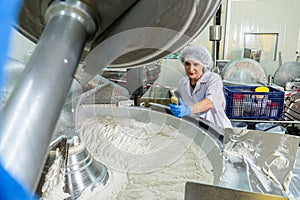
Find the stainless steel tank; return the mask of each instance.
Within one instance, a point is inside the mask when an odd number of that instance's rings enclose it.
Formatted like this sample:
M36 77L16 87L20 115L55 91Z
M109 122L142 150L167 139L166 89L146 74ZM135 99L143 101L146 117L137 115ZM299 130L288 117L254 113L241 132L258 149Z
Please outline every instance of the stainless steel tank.
M254 60L246 58L239 58L241 59L236 59L232 60L226 64L222 71L222 76L223 80L230 83L241 84L257 84L260 82L265 83L263 82L267 82L267 77L265 69L260 65L260 63Z
M169 30L168 35L155 35L161 32L153 32L149 34L149 29L142 30L141 35L143 35L141 43L143 45L159 41L157 49L143 48L137 49L120 56L112 63L111 67L131 67L151 62L161 58L171 53L168 49L163 49L168 47L175 51L192 40L202 31L214 14L220 5L221 1L203 0L188 0L184 1L176 0L115 0L111 1L99 0L86 0L86 4L92 12L96 14L94 18L96 29L94 35L86 45L81 57L82 61L90 51L109 38L128 31L133 33L139 30L131 31L135 29L150 27L155 28L161 28ZM38 41L47 24L46 19L46 11L49 10L49 5L56 1L46 0L25 0L24 5L21 11L19 31L34 42ZM69 2L80 2L75 0L69 0ZM121 42L125 42L127 38L123 38ZM118 47L122 44L116 44ZM154 37L150 36L154 33Z
M82 122L86 119L108 116L115 118L120 118L133 119L139 122L150 123L150 122L161 126L165 125L174 127L180 133L188 137L206 153L205 155L212 162L214 178L214 184L219 185L224 169L223 160L221 151L222 147L220 143L198 126L192 123L165 113L141 107L125 107L121 108L101 105L81 105L78 111L78 128L82 127ZM177 158L186 150L184 146L180 147L177 151L170 154L170 151L172 144L165 148L159 151L147 154L141 154L133 155L132 159L137 159L146 160L149 164L140 169L130 168L130 160L127 164L128 169L125 170L129 173L139 173L153 171L149 169L162 169L166 166L170 165L175 161L169 162L168 159ZM109 166L122 171L122 169L115 168L112 158L111 160L106 160ZM165 157L168 158L162 162L157 162L155 161ZM127 153L120 151L120 155ZM132 162L133 167L135 162Z
M70 194L70 198L78 198L84 190L89 190L89 187L93 188L109 184L116 185L118 179L111 177L107 170L115 170L131 174L141 174L159 170L163 171L167 166L171 166L175 160L179 159L189 146L174 142L168 145L164 148L158 151L151 153L127 155L126 151L120 149L116 155L123 158L122 162L126 162L126 169L121 167L115 163L113 158L105 158L97 157L97 161L92 158L90 152L92 149L86 148L84 144L87 141L79 141L79 137L74 136L70 145L69 152L65 153L65 135L62 135L52 142L42 177L39 183L38 194L43 197L43 191L40 189L43 187L47 173L54 160L55 149L60 146L61 152L67 156L66 171L64 175L65 179L63 191ZM117 119L123 118L128 119L133 119L138 122L151 123L161 126L171 126L178 130L179 134L183 134L189 138L204 151L203 158L208 158L211 162L213 169L213 185L219 185L221 181L224 169L222 153L222 144L212 136L209 135L205 129L188 121L177 118L172 115L167 114L163 112L141 107L124 107L120 108L113 105L93 104L78 104L76 119L76 127L78 131L82 130L82 122L86 120L107 116ZM114 147L109 148L109 145L102 150L107 151L115 151ZM142 163L142 167L136 168L137 163ZM166 179L166 181L171 181L171 179ZM175 175L168 171L169 174ZM102 141L105 143L110 141ZM169 151L172 149L177 151ZM95 194L91 193L92 197ZM151 140L151 138L144 139Z
M300 79L300 63L294 62L286 62L279 67L274 74L274 83L280 86L285 87L287 82L294 82L296 79Z

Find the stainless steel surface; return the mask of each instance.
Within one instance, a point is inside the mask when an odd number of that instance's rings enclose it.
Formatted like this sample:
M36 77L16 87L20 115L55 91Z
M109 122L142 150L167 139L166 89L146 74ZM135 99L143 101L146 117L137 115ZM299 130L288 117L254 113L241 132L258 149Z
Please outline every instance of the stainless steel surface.
M295 199L300 198L300 190L299 186L300 182L300 147L298 147L298 150L296 159L295 166L293 170L293 176L292 176L290 185L289 190L289 197L294 197L289 199Z
M35 190L42 171L42 167L45 161L51 137L71 84L73 76L77 67L82 50L87 38L87 32L83 24L77 21L77 19L58 12L57 15L52 17L40 38L36 48L32 55L20 80L12 94L3 111L1 129L0 147L1 157L5 167L13 176L18 178L20 182L30 187ZM13 151L10 147L14 147Z
M214 63L212 71L216 73L220 74L220 70L218 66L217 65L217 41L220 41L222 36L222 26L220 25L212 25L214 26L210 26L209 33L209 37L210 41L213 41L213 54L214 60L213 58Z
M208 134L209 136L213 138L220 148L222 148L222 145L218 138L222 137L224 134L224 129L209 121L203 118L196 117L190 116L186 116L188 117L184 117L183 119L190 122L194 124L200 128ZM150 102L149 105L152 110L159 111L165 113L171 114L170 107L168 106L156 103Z
M285 117L291 120L296 121L300 121L300 92L293 92L290 97L287 97L285 102L286 104L284 112L285 113L284 116Z
M48 155L47 160L44 166L42 175L37 189L36 194L42 197L44 192L43 190L46 179L48 173L50 168L54 162L56 157L57 151L64 157L64 162L60 166L64 172L64 182L63 191L71 195L66 199L77 199L81 194L83 190L89 187L92 191L96 186L103 186L107 183L109 176L106 167L99 162L93 159L91 155L81 142L78 136L75 133L74 136L67 139L67 135L61 135L52 141L49 147L49 151Z
M97 29L97 25L96 23L98 19L97 18L98 16L94 13L92 8L85 3L81 2L82 1L71 0L68 0L64 1L53 1L46 11L45 15L45 19L48 23L52 18L60 15L63 16L67 16L71 17L75 20L83 25L87 34L87 39L91 39L94 35Z
M226 200L258 200L287 200L289 199L285 197L266 194L257 193L246 191L230 189L231 188L226 188L218 186L207 185L205 184L191 182L187 182L185 188L185 200L221 200L219 199Z
M177 51L197 36L203 29L219 6L221 1L196 1L192 0L184 1L154 1L147 0L140 1L114 26L104 35L88 55L85 59L85 70L87 74L84 79L85 84L95 73L99 73L101 69L107 66L112 67L131 67L138 66L152 62Z
M45 28L46 27L45 14L48 7L53 0L24 0L24 2L20 13L18 29L21 33L29 39L36 43L37 43ZM90 6L94 13L97 13L97 35L100 35L107 29L121 16L132 6L138 1L136 0L112 0L108 1L104 0L85 0L86 4ZM89 45L86 45L85 53L90 50ZM84 1L76 1L81 3Z
M263 82L267 82L267 76L265 71L258 62L255 61L251 59L243 58L241 59L236 59L231 61L226 64L222 71L222 76L223 80L228 82L237 83L250 84L257 83L257 81Z
M150 102L149 104L151 109L159 111L168 112L170 111L170 107L168 106L156 103Z
M78 128L80 128L81 124L84 119L105 116L111 116L117 118L128 118L135 119L136 121L149 123L150 122L160 125L168 125L177 129L181 133L192 139L206 154L207 157L211 160L213 167L215 179L214 180L214 184L218 185L223 171L223 162L220 147L216 141L204 131L194 124L189 122L164 113L151 110L139 107L129 107L125 108L109 107L98 105L82 105L78 110ZM180 155L187 148L182 145L176 146L176 153L170 155L170 152L173 152L172 147L175 144L171 144L162 151L155 152L147 154L143 154L131 155L130 160L127 162L126 171L131 172L131 170L136 173L142 173L150 170L162 168L172 163L176 157ZM112 167L119 170L111 158L110 160L100 161L105 164L108 168ZM143 166L139 165L139 169L134 168L135 163L139 163L140 160L147 160L147 162L152 164ZM120 151L119 155L121 158L123 153L125 157L126 152ZM156 160L162 158L167 158L161 162L156 162Z
M209 37L210 41L220 41L222 37L222 26L220 25L212 25L214 26L210 26L210 28Z
M267 84L268 86L272 86L273 82L274 82L273 79L274 79L273 75L269 74L268 76L268 80Z
M65 181L64 192L69 193L72 197L73 200L80 196L83 190L88 187L92 185L91 189L95 188L96 186L100 185L104 186L107 182L109 177L107 169L104 165L97 161L93 159L91 155L85 147L81 142L77 136L75 136L68 141L69 147L67 160L65 174Z
M227 166L231 165L234 166L234 170L238 170L242 171L238 175L238 181L231 183L227 180L223 178L223 181L228 184L222 184L225 186L232 186L228 188L244 189L255 192L286 196L287 195L292 176L292 171L294 167L300 138L298 137L285 134L280 134L251 130L229 129L225 129L224 142L224 156L228 158L225 164L225 168L224 175L234 175ZM244 180L241 178L244 173L245 177ZM245 166L239 168L236 166ZM234 176L231 177L235 180Z
M207 24L220 5L221 1L204 0L202 1L189 0L185 1L173 0L161 0L159 1L147 0L145 1L139 1L135 7L127 14L120 21L105 38L106 39L118 33L137 28L148 27L155 27L167 29L174 31L174 33L170 35L160 35L160 37L153 38L143 37L143 43L150 43L159 40L160 46L154 50L149 49L145 46L145 48L125 54L113 63L113 66L128 66L145 64L163 57L178 50L197 36ZM147 35L147 30L144 30L144 34Z
M135 66L151 62L159 59L177 50L187 43L202 31L218 8L222 0L215 1L211 0L198 1L194 0L181 1L177 0L143 0L139 1L129 0L114 0L109 2L102 0L98 1L94 0L87 0L86 2L97 16L96 24L98 27L95 37L86 45L82 57L83 58L93 49L98 45L111 37L126 31L140 28L153 27L168 29L174 31L171 35L167 35L153 38L160 41L160 45L156 49L142 48L137 51L129 52L124 52L118 55L112 66L117 67L122 67ZM45 12L51 0L26 0L22 9L20 19L20 25L19 30L26 36L35 42L37 42L45 26ZM144 30L144 35L142 43L137 44L145 44L151 42L152 38L148 38L147 30ZM170 46L174 46L172 52L168 51ZM127 39L123 37L123 42Z
M298 120L293 120L290 118L288 118L285 116L286 114L284 111L283 116L284 118L280 120L271 120L272 123L278 123L293 124L300 124L300 121ZM263 123L267 123L271 121L269 120L258 120L260 119L256 120L252 120L246 119L248 120L242 119L230 119L231 121L236 122L245 122L258 123L262 122Z
M274 74L274 83L280 86L285 87L286 82L290 82L295 81L295 79L300 78L300 63L294 62L286 62L279 67Z
M246 160L239 156L232 156L231 158L223 152L222 146L202 128L197 126L194 122L190 122L165 114L163 110L159 112L143 108L139 108L135 107L131 108L124 108L108 107L101 105L82 105L79 109L79 126L81 121L90 118L107 115L114 117L122 117L135 119L142 122L154 122L160 124L166 124L174 127L178 127L181 133L185 134L189 137L194 138L194 142L195 142L208 153L208 157L212 160L214 168L214 173L216 173L218 177L214 184L216 186L221 186L233 190L241 190L252 193L262 193L261 196L265 196L278 195L283 196L287 195L280 186L275 183L258 168L264 164L264 160L267 162L273 157L270 156L265 159L258 159L257 166L249 164ZM292 191L289 191L289 195L295 195L299 194L297 188L299 169L299 161L298 163L298 168L293 170L295 174L292 177L291 183ZM271 145L273 149L283 147L284 144L278 145L274 145L274 137L273 133L269 135L261 135L260 132L255 131L255 133L260 133L256 136L258 137L262 136L263 140L266 142L265 145ZM300 139L291 138L285 143L294 150L297 149L297 141ZM288 169L294 168L293 159L295 158L297 150L296 150L287 155L291 162ZM259 148L260 143L257 142L258 147L255 151L268 151L261 154L265 155L269 152L268 148ZM248 154L245 151L243 155L246 158ZM169 109L162 105L162 109ZM234 131L238 129L228 129ZM149 155L145 155L147 160L147 156L151 158ZM111 162L109 166L114 166ZM244 142L243 138L240 142ZM290 137L287 134L285 137ZM280 140L278 137L276 141ZM242 131L239 128L238 131ZM194 130L198 130L195 133ZM259 153L258 156L262 156ZM162 154L161 156L166 156Z

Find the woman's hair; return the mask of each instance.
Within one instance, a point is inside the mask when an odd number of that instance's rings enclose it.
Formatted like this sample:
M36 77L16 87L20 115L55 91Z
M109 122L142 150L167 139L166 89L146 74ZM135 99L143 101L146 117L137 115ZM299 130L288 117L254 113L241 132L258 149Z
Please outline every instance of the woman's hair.
M200 63L204 68L204 71L209 71L212 69L213 65L213 61L211 56L209 52L205 47L198 45L192 45L190 46L186 46L181 52L181 61L183 64L188 60Z

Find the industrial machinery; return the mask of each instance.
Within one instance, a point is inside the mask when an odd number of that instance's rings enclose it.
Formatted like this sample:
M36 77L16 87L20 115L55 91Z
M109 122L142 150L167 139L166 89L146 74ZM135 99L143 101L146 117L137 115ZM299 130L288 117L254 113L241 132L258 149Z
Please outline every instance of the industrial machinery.
M47 155L49 146L55 126L59 117L78 65L82 61L85 67L85 76L81 77L80 83L84 85L105 67L133 67L154 61L180 49L198 35L207 24L219 6L221 1L203 0L199 1L195 0L182 1L178 0L115 0L111 1L97 0L88 0L84 1L76 0L25 0L21 10L19 24L17 28L21 33L31 40L38 43L3 111L2 117L0 145L1 158L6 168L14 177L18 177L19 181L35 190L38 184ZM101 170L101 175L105 174L105 168L101 166ZM105 175L103 179L105 184Z
M59 147L65 158L65 185L64 190L71 195L71 200L79 197L85 188L107 184L110 178L105 165L94 159L78 137L76 123L87 117L106 115L136 119L143 122L153 121L158 124L172 125L191 138L197 145L201 146L213 162L215 177L214 184L218 184L223 174L223 159L219 145L213 136L209 134L213 126L194 119L190 122L162 113L142 108L106 108L93 106L76 109L79 101L78 96L82 97L79 85L84 86L107 66L111 68L132 68L152 62L177 51L194 39L205 27L220 5L221 1L203 0L114 0L110 1L98 0L25 0L20 15L18 30L29 39L37 43L35 50L22 73L2 111L0 146L1 158L7 170L23 184L31 187L32 191L36 191L43 172L54 150ZM274 192L282 196L282 190L272 181L271 190L265 184L265 178L262 173L257 179L255 167L251 166L253 176L249 177L247 171L247 160L237 161L228 157L224 165L228 172L225 176L233 175L232 170L242 172L235 175L237 187L246 186L242 189L252 190L252 186L260 192ZM247 143L240 144L234 137L240 130L230 129L229 134L225 135L223 130L219 130L225 137L225 141L229 141L228 147L239 147ZM74 83L74 79L79 63L83 65L84 73ZM222 184L228 187L234 187L232 183L225 177ZM289 136L284 136L284 141L289 144ZM248 136L242 129L239 136ZM75 87L74 92L69 93L73 83ZM61 116L66 117L67 121L60 121ZM245 137L243 142L253 142ZM58 133L57 137L53 140L54 133ZM200 130L199 123L205 125ZM263 182L259 182L260 177L264 177ZM293 138L293 144L299 142ZM295 150L290 155L294 158ZM110 84L102 84L108 88ZM73 119L75 113L79 117ZM254 149L249 153L255 153Z
M255 85L267 82L267 77L265 69L256 61L248 58L239 58L241 59L236 59L232 60L225 65L223 69L221 74L222 74L223 81L226 83L239 84L245 85L246 84Z
M299 79L300 77L300 64L296 62L287 62L283 64L276 70L276 71L274 75L274 83L283 87L287 89L285 90L291 90L292 88L293 87L287 85L291 84L294 85L296 90L297 88L297 79Z

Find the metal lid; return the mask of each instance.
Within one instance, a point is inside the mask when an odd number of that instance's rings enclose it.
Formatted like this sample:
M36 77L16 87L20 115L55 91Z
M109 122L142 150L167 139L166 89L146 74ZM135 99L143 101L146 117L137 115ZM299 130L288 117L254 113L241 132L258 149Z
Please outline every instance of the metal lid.
M101 0L87 0L86 3L97 16L97 30L94 38L86 44L81 60L83 60L90 52L94 55L85 62L91 63L86 68L92 68L99 64L108 64L112 67L129 67L136 66L152 62L180 49L194 38L202 31L218 8L221 2L220 0L215 1L209 0L198 1L194 0L178 1L180 0L153 0L149 1L145 0L141 1L131 0L122 1L122 0L107 1ZM37 42L45 27L45 14L48 7L52 2L51 0L26 0L23 5L20 16L18 29L21 33L34 42ZM93 57L103 53L104 51L106 55L114 54L113 63L104 63L100 61L94 61ZM102 43L107 40L111 41L108 46L112 45L118 47L112 52L105 48L96 48ZM159 28L149 32L149 27ZM129 45L121 46L125 42ZM162 29L167 30L162 34ZM115 39L121 37L120 40ZM124 52L124 49L129 50Z

